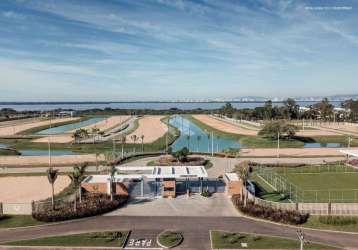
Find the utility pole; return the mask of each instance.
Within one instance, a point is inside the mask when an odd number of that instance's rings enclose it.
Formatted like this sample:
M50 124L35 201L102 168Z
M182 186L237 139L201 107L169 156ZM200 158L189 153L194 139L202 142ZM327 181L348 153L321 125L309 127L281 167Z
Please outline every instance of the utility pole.
M213 135L213 131L211 131L211 135L212 147L212 157L214 154L214 146Z
M112 153L113 155L113 159L115 156L115 142L114 138L112 138L113 146L112 151L113 149Z
M50 142L51 144L50 140L50 136L49 134L48 141L48 149L49 163L49 167L51 167L51 146Z

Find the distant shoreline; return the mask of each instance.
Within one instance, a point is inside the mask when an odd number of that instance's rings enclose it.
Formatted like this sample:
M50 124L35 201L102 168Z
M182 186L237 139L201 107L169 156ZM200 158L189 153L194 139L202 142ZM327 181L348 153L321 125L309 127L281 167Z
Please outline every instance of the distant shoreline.
M228 103L226 102L235 103L264 103L267 101L120 101L100 102L102 101L94 102L74 102L68 101L70 102L0 102L0 105L52 105L73 104L114 104L119 103L117 104L126 103L163 103L167 104L174 103ZM311 101L306 100L300 101L302 100L296 100L296 102L307 103L318 102L321 100L309 100ZM330 100L330 102L344 102L341 100ZM282 103L285 101L272 101L272 103Z

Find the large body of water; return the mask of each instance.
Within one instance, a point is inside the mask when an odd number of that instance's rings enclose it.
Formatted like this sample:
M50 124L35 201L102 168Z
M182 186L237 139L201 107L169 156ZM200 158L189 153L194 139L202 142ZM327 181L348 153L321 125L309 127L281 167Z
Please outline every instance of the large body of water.
M0 109L5 108L10 108L19 111L27 111L31 110L36 111L44 111L58 109L85 110L90 109L103 109L107 108L118 109L150 109L161 110L175 108L184 110L199 109L197 108L206 109L217 109L223 106L226 102L109 102L107 103L40 103L36 104L22 103L0 103ZM264 102L231 102L234 107L239 109L246 108L252 108L264 106ZM301 106L308 106L313 104L317 102L296 102ZM341 102L330 102L337 107L340 107ZM284 103L278 102L273 104L275 105L280 106Z
M94 124L105 119L106 118L100 117L94 117L96 118L92 118L82 121L73 123L55 127L43 130L38 132L37 134L44 135L58 134L81 128L82 127Z

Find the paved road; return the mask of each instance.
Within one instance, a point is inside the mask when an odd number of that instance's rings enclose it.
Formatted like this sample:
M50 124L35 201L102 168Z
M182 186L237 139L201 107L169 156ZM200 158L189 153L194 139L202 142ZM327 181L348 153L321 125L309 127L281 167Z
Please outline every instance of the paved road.
M164 217L118 216L101 216L87 219L69 222L60 224L8 230L0 229L0 242L12 240L28 239L56 235L89 232L104 230L151 230L155 231L167 229L180 230L183 234L185 239L180 249L210 249L209 230L227 230L231 231L261 234L286 237L296 239L296 228L292 227L279 225L250 219L243 217L169 217ZM304 229L304 233L309 241L328 244L347 249L358 249L358 235L335 232L327 232L314 230Z

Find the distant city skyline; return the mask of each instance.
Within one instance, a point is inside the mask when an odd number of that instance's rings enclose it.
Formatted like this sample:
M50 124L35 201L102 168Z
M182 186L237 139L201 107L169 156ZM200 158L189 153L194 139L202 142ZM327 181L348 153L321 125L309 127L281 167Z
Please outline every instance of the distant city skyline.
M246 96L279 97L351 95L358 94L358 31L355 26L358 21L358 2L335 0L276 1L264 0L259 1L191 0L107 0L64 0L60 1L20 0L14 1L2 0L0 6L0 101L132 101L197 100Z

